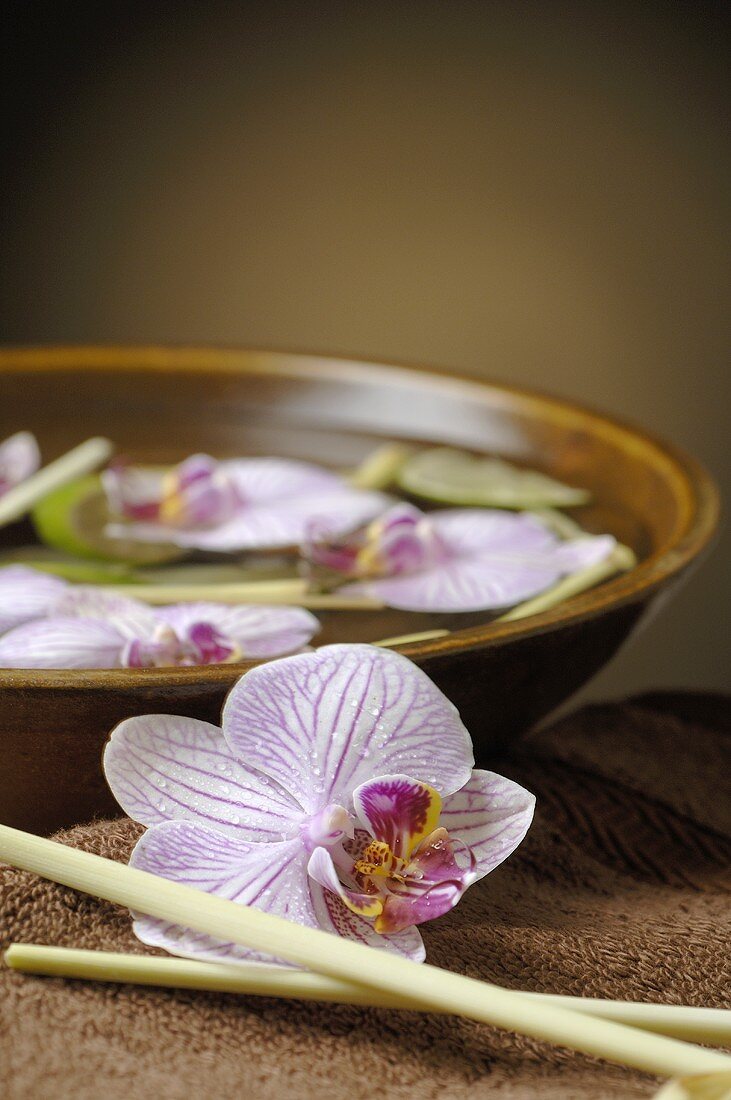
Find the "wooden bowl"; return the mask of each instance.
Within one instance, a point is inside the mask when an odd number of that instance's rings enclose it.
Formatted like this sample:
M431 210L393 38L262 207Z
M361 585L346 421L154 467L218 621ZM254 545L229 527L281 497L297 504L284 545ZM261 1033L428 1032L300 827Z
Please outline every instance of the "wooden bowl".
M402 647L457 705L472 735L479 763L527 730L580 687L605 664L646 613L664 597L709 542L717 521L717 495L711 480L695 460L633 428L567 402L511 388L415 369L315 356L229 349L145 347L52 347L0 351L0 439L21 428L36 433L47 461L90 435L109 435L125 455L149 462L172 462L198 450L216 455L277 454L313 460L336 467L353 465L385 438L447 443L500 454L592 490L593 503L573 513L589 531L610 531L636 551L640 563L631 571L532 619L502 624L479 622L442 639ZM146 713L179 713L217 722L226 692L247 666L106 671L0 670L0 705L3 766L0 784L0 822L42 833L117 810L99 771L103 744L112 727L123 718ZM400 632L398 612L339 619L334 612L324 618L322 641L369 640ZM29 539L21 527L1 531L5 543Z

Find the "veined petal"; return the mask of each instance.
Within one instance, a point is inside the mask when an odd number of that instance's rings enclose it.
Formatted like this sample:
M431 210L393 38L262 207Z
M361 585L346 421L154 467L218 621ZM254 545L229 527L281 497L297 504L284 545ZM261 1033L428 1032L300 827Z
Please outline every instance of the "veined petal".
M417 573L346 585L340 590L343 595L367 595L376 597L391 607L404 610L456 613L483 610L497 610L512 606L536 595L556 582L562 574L561 563L550 553L543 562L505 558L455 558Z
M377 917L383 911L383 901L379 895L372 895L347 888L341 883L330 853L326 848L318 847L312 852L307 867L309 876L324 888L339 896L346 907L352 912L362 917L371 918Z
M293 652L302 648L321 627L316 617L304 609L295 607L231 606L212 603L188 603L158 609L158 619L169 624L181 637L196 623L205 622L213 624L219 632L236 643L241 652L243 658L273 657Z
M119 667L124 640L113 625L96 620L54 617L37 619L17 627L0 637L0 667L13 668L45 668L68 669L105 668Z
M311 900L304 851L299 840L271 843L252 843L232 834L224 834L203 824L187 821L168 821L149 829L140 839L131 856L129 865L243 905L251 905L294 922L312 927L318 926ZM213 937L135 912L134 930L139 939L150 945L162 947L176 955L220 962L280 962L242 946L217 940Z
M445 828L439 827L426 837L412 858L402 880L389 880L389 891L382 914L377 918L375 926L378 932L393 932L434 919L451 910L457 903L465 891L477 879L471 855L465 866L460 866L455 856L452 840Z
M164 715L150 715L127 719L115 728L104 752L103 766L108 784L123 810L135 820L149 827L170 819L192 821L245 841L277 841L297 835L303 816L302 809L286 791L248 766L244 767L233 757L220 729L197 719Z
M382 914L375 919L375 930L381 934L403 933L417 925L439 917L450 911L459 901L467 886L459 881L448 880L434 884L423 891L416 892L390 893L386 900Z
M281 458L257 457L221 461L220 467L235 484L242 498L251 503L264 503L296 497L318 495L342 489L345 484L342 478L334 472L310 463Z
M542 554L560 544L557 536L538 519L530 514L493 509L474 508L470 509L451 509L430 513L428 518L453 555L471 557L476 555L497 554Z
M0 568L0 633L48 613L68 587L67 582L61 579L38 571L34 569L18 565Z
M210 529L172 531L167 533L170 540L180 546L220 552L262 548L282 548L297 545L307 538L309 526L314 521L326 525L335 537L366 522L383 509L385 499L381 494L352 489L338 488L311 496L296 496L278 501L244 504L232 517Z
M27 431L20 431L12 435L0 443L0 496L6 490L20 483L37 471L41 463L41 457L37 441L34 435Z
M456 709L422 670L400 654L374 646L354 644L320 647L316 652L288 657L250 670L236 684L227 698L223 714L223 732L235 756L275 779L312 814L330 802L350 807L354 789L373 777L373 773L406 773L435 787L444 795L462 787L469 777L473 760L471 741Z
M437 826L440 818L441 798L437 790L425 783L414 780L405 775L384 775L360 785L353 794L355 812L364 826L377 840L385 842L396 856L406 859Z
M108 594L92 586L69 586L56 603L53 613L69 617L105 620L113 625L124 638L145 638L153 633L158 621L155 612L146 604L130 598Z
M418 930L414 927L409 927L391 934L386 932L380 934L376 931L373 921L359 915L348 908L340 896L310 879L310 890L314 909L319 925L323 929L378 949L404 956L416 962L422 962L425 957L425 948Z
M468 783L458 791L445 798L442 809L441 823L448 831L452 839L459 838L467 847L474 858L476 878L484 877L510 855L522 840L532 821L535 805L535 796L515 782L495 773L475 769Z

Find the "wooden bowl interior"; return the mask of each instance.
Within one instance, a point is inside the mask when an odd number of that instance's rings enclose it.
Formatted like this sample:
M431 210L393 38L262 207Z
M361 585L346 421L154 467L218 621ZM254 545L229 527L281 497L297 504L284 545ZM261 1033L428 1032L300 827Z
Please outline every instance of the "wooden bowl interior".
M109 435L120 452L140 462L170 463L199 450L218 456L277 454L344 468L355 465L380 442L394 439L422 443L445 443L500 455L591 490L592 503L571 513L590 532L609 532L634 549L641 561L657 554L687 527L693 506L691 488L680 465L649 439L593 413L553 399L421 371L310 356L208 349L63 348L8 350L0 358L3 398L0 410L0 437L22 428L34 431L48 460L90 435ZM490 620L485 614L456 617L387 613L324 614L321 641L368 640L437 626L470 628ZM28 524L0 531L0 544L26 543L33 534Z

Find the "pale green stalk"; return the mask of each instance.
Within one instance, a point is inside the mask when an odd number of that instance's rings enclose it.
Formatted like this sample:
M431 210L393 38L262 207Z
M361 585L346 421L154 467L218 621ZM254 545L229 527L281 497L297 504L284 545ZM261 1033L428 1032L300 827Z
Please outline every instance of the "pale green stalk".
M163 920L259 951L332 978L399 996L407 996L419 1007L456 1014L665 1076L707 1072L731 1068L730 1056L553 1005L483 982L394 955L386 956L370 947L251 908L44 838L0 825L0 859L13 866L32 871L48 879Z
M413 452L413 448L405 444L393 443L388 443L379 447L367 456L359 466L348 475L348 480L352 486L362 489L373 490L384 490L389 488L395 481L399 471L405 462Z
M30 511L41 499L64 485L93 471L106 463L114 451L113 444L105 438L97 437L87 440L42 468L19 484L7 491L0 500L0 528L21 518Z
M564 578L555 585L537 596L513 608L494 621L499 622L507 622L516 621L548 610L560 603L589 589L617 574L633 568L637 560L632 550L618 543L606 558L599 562Z
M390 647L434 640L448 636L450 631L443 629L435 629L425 631L391 637L370 643L382 647Z
M306 971L277 967L218 964L193 960L14 943L5 952L5 961L14 970L41 975L265 996L414 1010L420 1008L407 996L401 996ZM731 1043L731 1011L724 1010L582 998L524 992L527 997L646 1030L679 1038L720 1045Z
M382 601L366 596L342 596L337 593L322 593L308 591L308 581L298 578L287 578L263 581L241 582L214 584L150 584L144 583L127 586L104 585L103 590L108 593L130 595L144 602L154 605L164 605L182 602L211 601L228 604L269 605L291 605L313 609L354 610L378 610L384 608Z

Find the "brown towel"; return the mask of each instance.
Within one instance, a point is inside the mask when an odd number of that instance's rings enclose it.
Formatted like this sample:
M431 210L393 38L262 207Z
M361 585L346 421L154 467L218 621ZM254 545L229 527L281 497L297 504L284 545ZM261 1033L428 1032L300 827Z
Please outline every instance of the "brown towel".
M730 703L717 697L656 696L585 710L536 735L496 766L538 793L537 819L522 847L504 866L470 890L454 912L424 928L429 959L434 963L515 988L721 1007L731 985L728 957L730 836L729 753ZM467 1021L410 1013L32 978L3 971L1 1062L7 1100L216 1100L235 1097L345 1100L507 1097L512 1098L647 1097L656 1090L653 1078ZM132 937L127 912L5 867L0 870L0 943L16 940L92 948L145 951ZM125 819L79 827L61 835L64 842L125 861L139 828Z

